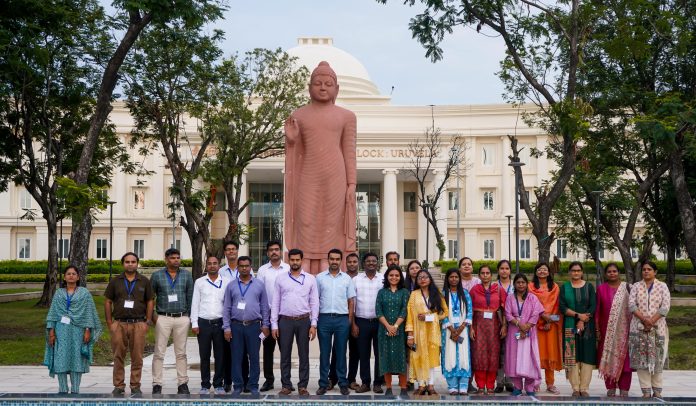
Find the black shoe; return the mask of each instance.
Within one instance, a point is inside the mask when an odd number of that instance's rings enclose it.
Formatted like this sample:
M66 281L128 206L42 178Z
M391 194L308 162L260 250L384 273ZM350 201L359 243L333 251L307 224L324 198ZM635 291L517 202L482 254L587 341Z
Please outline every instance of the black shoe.
M474 393L478 393L478 389L472 383L468 388L468 393L470 394Z
M138 388L131 388L131 395L141 395L143 394L141 389L139 388L141 387L136 387Z
M402 388L400 391L400 392L399 396L403 398L404 397L408 397L408 389L406 388L407 389Z
M260 392L265 392L274 389L274 386L273 381L270 381L266 380L260 389Z
M230 393L232 389L231 385L224 385L224 389L225 393L229 394Z
M391 388L387 388L384 393L385 396L392 396L393 394L393 392Z
M345 387L341 387L340 390L341 395L342 395L346 396L350 394L350 388L347 386L343 386Z
M316 395L325 395L327 392L327 388L325 387L319 387L317 391L316 390Z
M414 383L412 382L408 382L407 385L407 391L412 391L414 388Z
M509 392L511 392L515 389L514 388L513 384L509 383L507 384L505 384L505 390Z
M382 394L383 392L382 386L380 385L373 385L373 392L377 394Z
M330 380L329 381L329 388L328 386L327 390L332 390L337 384L337 382Z
M177 394L182 395L189 395L190 393L188 386L185 382L184 384L179 385L177 390Z
M161 394L162 392L162 386L160 385L153 385L152 393L153 395L157 394Z
M497 393L501 393L505 390L504 385L499 385L495 387L494 392Z
M125 390L122 388L115 387L112 392L112 395L117 396L121 396L125 394Z
M243 393L249 393L252 391L246 386L244 386L243 391Z

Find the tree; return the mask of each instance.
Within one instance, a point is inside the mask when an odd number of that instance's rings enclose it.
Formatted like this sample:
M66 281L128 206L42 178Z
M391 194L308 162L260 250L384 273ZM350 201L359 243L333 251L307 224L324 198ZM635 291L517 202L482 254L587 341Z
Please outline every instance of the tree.
M92 110L89 125L76 170L70 177L75 185L89 185L89 174L93 165L96 150L109 114L112 108L111 104L114 90L119 80L121 68L136 40L146 27L152 23L161 25L173 20L182 20L189 28L199 27L221 16L222 10L219 0L116 0L112 3L118 12L119 29L124 32L116 48L112 50L109 57L103 60L107 62L102 73L95 104ZM80 269L87 270L88 250L92 227L92 218L88 215L89 208L80 207L73 217L81 220L73 223L70 248L70 261Z
M442 233L448 230L440 230L438 223L442 216L448 215L438 212L438 204L444 197L448 182L452 175L458 173L460 177L467 169L465 157L468 146L462 137L456 135L451 137L449 143L443 145L443 137L439 129L431 128L426 130L423 137L416 139L408 145L410 160L410 166L405 169L409 176L413 177L419 186L417 194L420 207L429 227L433 229L439 253L439 260L443 260L446 248L446 236ZM434 170L441 171L440 181L432 180L432 175ZM451 148L445 152L443 149L451 144ZM441 159L444 151L447 159Z
M575 170L577 138L588 129L587 123L590 111L586 103L577 96L578 73L585 44L598 10L591 4L587 5L578 0L571 0L548 6L536 0L462 0L455 2L444 2L437 0L421 0L427 9L411 19L409 26L413 35L426 49L426 56L435 61L442 59L443 52L439 44L459 26L475 28L479 32L491 31L505 43L507 53L501 63L500 79L505 83L508 99L516 103L530 101L535 104L538 110L524 114L525 121L546 131L550 141L545 151L538 151L537 157L544 154L558 162L559 169L555 171L553 180L534 190L536 202L533 206L524 192L519 196L521 207L525 210L538 244L539 260L548 262L555 234L549 231L553 207L563 193ZM525 190L522 168L517 165L515 169L520 190ZM516 142L512 142L511 162L520 161ZM417 0L405 0L405 4L414 5Z
M282 152L284 137L282 129L284 121L292 112L307 101L303 93L308 80L309 73L305 67L296 68L296 58L290 56L280 49L274 50L256 49L246 53L242 58L234 57L224 61L217 69L218 80L212 91L216 104L206 115L203 131L211 141L216 154L204 163L204 179L211 184L223 187L227 204L225 209L229 225L224 241L244 242L250 232L239 225L239 218L250 201L241 204L241 191L244 172L252 160L264 158Z
M199 134L187 134L185 127L189 118L204 120L213 102L209 91L216 80L214 64L222 53L218 45L222 38L222 33L218 31L209 36L200 33L199 27L190 27L179 21L150 27L139 39L131 62L126 69L129 79L126 89L127 104L135 121L135 127L132 132L131 145L144 145L140 152L147 154L152 152L152 146L157 147L165 157L173 178L174 185L170 190L171 195L176 198L176 203L170 204L173 214L176 209L183 208L184 215L179 222L186 231L191 242L192 252L193 273L195 278L203 273L202 249L212 252L209 224L212 218L214 197L209 187L201 182L202 167L209 152L212 140L210 132L199 130Z
M23 185L38 205L47 227L48 263L42 295L37 306L49 306L56 288L58 268L57 224L64 215L67 204L61 204L60 187L64 174L76 170L81 148L89 127L89 113L94 107L97 90L95 79L101 70L98 63L111 46L107 33L107 21L98 2L90 0L64 0L59 2L13 1L0 19L0 36L4 45L0 60L0 130L3 147L0 169L3 187L9 179L19 185ZM108 186L115 167L129 173L134 170L123 147L110 126L102 131L102 141L94 150L99 162L88 174L88 181L98 189ZM27 212L23 217L33 220L35 213ZM13 167L13 172L5 171L6 167Z

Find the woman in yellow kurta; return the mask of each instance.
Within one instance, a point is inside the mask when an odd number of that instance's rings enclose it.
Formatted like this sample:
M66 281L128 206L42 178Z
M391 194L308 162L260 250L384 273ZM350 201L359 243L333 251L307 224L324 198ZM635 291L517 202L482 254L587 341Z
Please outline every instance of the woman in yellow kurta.
M419 383L419 388L414 394L421 395L427 394L438 395L433 386L435 375L440 366L441 330L449 325L447 318L448 309L444 299L435 285L433 279L427 270L420 270L416 276L416 280L420 289L415 290L411 293L408 303L408 311L405 329L407 336L407 346L412 349L410 353L410 381Z

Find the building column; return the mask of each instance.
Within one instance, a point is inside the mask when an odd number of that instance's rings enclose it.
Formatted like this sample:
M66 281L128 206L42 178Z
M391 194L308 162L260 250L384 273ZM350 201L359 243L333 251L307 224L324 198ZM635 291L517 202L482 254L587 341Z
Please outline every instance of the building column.
M165 229L157 227L151 227L150 230L150 236L149 241L145 241L145 250L144 254L145 258L153 259L157 259L164 258L164 254L165 250L171 246L171 240L165 242ZM182 253L181 257L186 258Z
M478 158L476 141L476 137L468 137L467 141L469 148L467 151L467 164L469 165L469 169L465 172L464 181L464 194L465 192L463 211L466 217L472 217L479 212L478 206L476 205L478 196L478 189L475 174L476 170L479 166L477 160Z
M13 247L12 238L12 227L0 227L0 241L5 242L2 244L0 244L0 259L7 260L15 258L17 256L12 254L12 245Z
M37 226L36 229L36 240L35 244L36 254L32 255L32 259L39 260L48 260L48 230L46 226Z
M244 169L242 175L242 180L240 198L239 206L241 207L243 205L247 202L247 195L248 191L247 182L247 177L248 169ZM239 225L242 229L248 225L249 206L241 214L238 219ZM246 243L239 246L239 256L245 256L249 255L249 246L248 241Z
M478 229L466 229L464 232L464 243L465 248L463 254L459 257L464 257L464 256L472 258L474 260L482 258L483 248L482 243L478 239Z
M447 185L445 185L438 201L437 202L437 209L436 211L437 215L436 219L438 228L444 240L445 245L444 258L449 258L448 253L448 197L449 199ZM443 169L437 169L433 171L434 177L433 184L433 188L437 188L444 182L445 174ZM439 256L439 251L437 248L437 242L436 238L433 238L435 256L436 260Z
M513 177L513 167L508 166L509 162L508 155L511 154L511 148L510 141L507 136L503 136L502 138L503 159L501 159L501 190L495 198L503 204L500 206L496 206L502 208L501 213L503 216L511 214L514 214L514 198L515 194L514 191L515 187Z
M113 258L116 262L121 256L127 252L133 251L134 247L131 243L129 246L127 239L127 227L113 227L113 242L109 242L113 244ZM163 252L161 256L150 258L153 259L158 259L163 257ZM147 252L147 246L146 248L146 254Z
M398 225L397 180L396 176L398 173L398 169L386 169L382 171L384 176L383 181L383 191L382 224L382 252L385 254L390 251L397 251L399 246L398 235L397 231Z

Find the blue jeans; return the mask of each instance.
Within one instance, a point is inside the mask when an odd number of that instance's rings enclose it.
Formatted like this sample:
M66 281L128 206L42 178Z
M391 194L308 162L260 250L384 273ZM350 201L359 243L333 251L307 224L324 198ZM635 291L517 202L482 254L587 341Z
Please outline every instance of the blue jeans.
M232 356L232 378L235 390L242 390L244 385L244 377L242 371L242 362L245 352L248 353L249 361L249 374L247 388L253 391L259 388L258 384L260 372L260 365L259 354L261 342L259 336L261 332L261 324L257 322L245 326L239 322L232 321L230 325L232 336L230 343Z
M348 336L350 332L350 323L347 315L334 316L320 313L317 326L317 332L320 348L320 373L319 386L326 389L329 385L330 356L333 347L335 351L336 367L339 387L348 387L348 381L346 376L347 370L346 354L347 348Z

